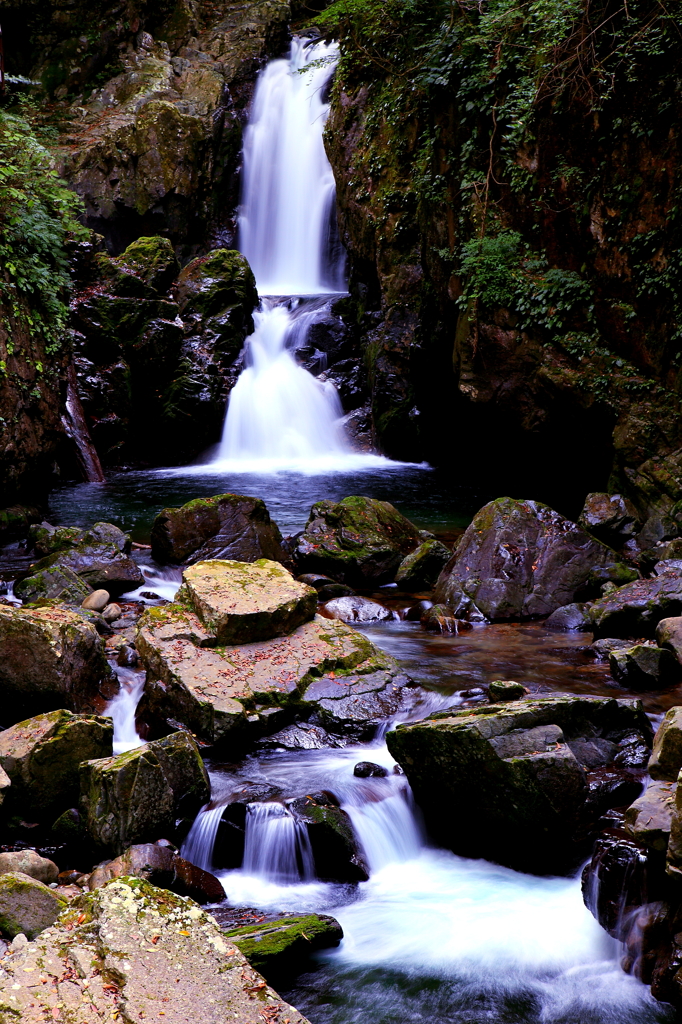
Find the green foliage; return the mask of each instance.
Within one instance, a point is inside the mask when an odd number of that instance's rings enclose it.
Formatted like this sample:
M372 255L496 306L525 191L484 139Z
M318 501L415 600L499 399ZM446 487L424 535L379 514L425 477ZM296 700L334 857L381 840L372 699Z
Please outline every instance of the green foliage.
M51 168L49 153L40 144L27 122L19 117L0 110L0 302L15 317L27 323L33 335L42 335L48 354L60 346L68 311L67 301L69 278L65 244L68 236L85 237L87 233L77 220L81 207L80 201L57 176Z

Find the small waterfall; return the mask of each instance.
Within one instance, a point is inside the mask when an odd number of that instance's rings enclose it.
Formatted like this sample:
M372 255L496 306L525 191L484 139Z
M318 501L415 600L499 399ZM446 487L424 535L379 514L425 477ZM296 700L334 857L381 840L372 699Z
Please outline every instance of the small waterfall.
M208 871L212 870L213 851L218 830L222 816L225 810L225 804L213 806L209 803L203 807L194 822L181 848L181 856L198 867Z
M310 881L315 877L313 855L306 825L295 820L290 811L280 803L250 803L247 808L243 870L245 874L258 876L282 884Z
M342 293L345 289L343 253L335 232L335 182L323 146L323 131L329 108L322 95L332 73L337 50L336 45L293 38L289 59L271 61L258 79L249 125L244 136L243 194L239 220L240 247L253 268L262 302L255 316L255 331L245 344L245 368L231 392L222 440L213 464L227 463L267 469L350 454L341 423L342 407L334 387L318 381L296 361L295 350L305 345L309 329L329 314L330 302L311 301L309 297Z
M114 728L113 753L118 754L131 750L143 745L144 741L137 733L135 722L136 710L144 689L146 677L145 669L136 670L115 665L113 666L120 683L119 691L106 707L103 714L113 719Z
M346 802L342 803L342 807L350 817L353 827L362 847L371 873L379 871L389 864L405 862L416 858L422 849L424 841L412 799L411 791L404 778L398 776L388 779L367 781L360 791ZM392 794L386 796L386 783L391 784ZM401 783L396 792L395 782Z

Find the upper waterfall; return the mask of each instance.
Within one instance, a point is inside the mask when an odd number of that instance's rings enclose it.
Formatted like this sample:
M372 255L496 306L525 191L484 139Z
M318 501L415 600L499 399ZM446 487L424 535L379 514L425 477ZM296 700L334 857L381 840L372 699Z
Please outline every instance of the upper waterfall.
M248 127L244 133L242 201L239 216L240 248L250 262L261 295L305 295L345 291L343 251L335 238L335 181L325 153L322 135L329 108L323 93L332 73L338 46L294 37L289 58L271 61L259 77Z

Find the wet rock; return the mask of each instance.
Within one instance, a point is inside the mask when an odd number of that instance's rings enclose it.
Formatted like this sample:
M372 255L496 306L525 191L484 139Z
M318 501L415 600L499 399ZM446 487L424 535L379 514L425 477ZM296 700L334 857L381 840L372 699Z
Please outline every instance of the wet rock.
M350 622L362 622L385 621L394 619L393 613L379 602L367 598L356 596L343 596L326 602L323 606L323 613L330 618Z
M95 262L101 275L113 295L136 298L153 298L168 291L180 269L173 247L169 239L159 236L146 236L139 238L128 246L120 256L114 257L104 254L95 257Z
M88 888L94 890L116 878L131 876L143 879L158 887L170 890L182 896L187 896L201 904L220 902L224 899L224 890L216 877L178 856L173 848L150 843L131 846L120 856L96 868L89 877Z
M48 886L28 875L17 871L0 874L0 933L7 938L13 938L21 933L30 940L52 925L66 905L66 900L52 891Z
M252 966L263 973L266 978L289 979L309 967L310 954L317 950L338 946L343 938L342 928L333 917L313 914L301 917L287 917L279 920L250 925L227 931L224 936L236 945L246 957Z
M0 853L0 874L19 872L48 885L58 880L59 870L54 862L41 856L31 849Z
M588 575L587 584L595 590L603 590L604 584L610 583L617 587L623 586L640 578L640 572L632 566L622 562L615 562L608 565L595 568Z
M3 694L3 717L5 722L14 721L29 714L62 706L75 711L91 709L100 694L100 683L109 679L111 671L107 663L102 642L94 626L86 622L75 612L55 605L31 609L0 606L0 684Z
M645 792L632 803L625 812L624 829L638 844L646 849L666 854L671 830L672 815L675 804L676 783L661 781L652 781Z
M30 603L42 600L58 600L66 604L80 605L91 593L91 587L84 581L71 569L67 566L55 565L21 580L15 585L14 592L24 603Z
M387 769L372 762L364 761L356 764L353 771L354 776L361 778L378 777L387 777L389 773Z
M682 614L682 575L668 570L659 577L634 581L593 602L590 613L596 638L617 637L653 637L658 623L665 618Z
M176 732L164 738L114 757L83 762L80 769L81 796L80 803L86 826L93 840L98 846L120 855L128 846L157 838L159 834L173 834L179 816L194 816L210 796L210 783L195 741L187 732Z
M614 678L624 686L634 689L643 690L663 689L676 685L682 678L682 667L673 654L652 644L641 643L628 648L612 651L609 656L609 667Z
M394 579L403 590L416 590L429 589L434 586L442 570L453 554L446 546L434 538L426 540L414 551L406 556L401 563Z
M628 806L641 795L643 787L642 777L644 772L633 772L616 766L615 763L587 771L588 793L583 814L584 818L590 821L596 820L615 807Z
M423 612L420 617L421 626L427 631L447 635L451 634L455 635L472 629L472 623L468 620L455 617L450 608L444 604L434 604ZM480 614L477 621L482 621L484 617Z
M54 567L69 568L93 589L106 589L108 593L116 595L138 587L144 583L144 578L138 565L129 555L131 541L129 536L112 524L98 523L91 529L77 532L68 546L64 545L32 567L35 574Z
M11 788L6 805L16 813L31 816L29 820L45 820L51 822L61 811L77 802L79 790L79 765L85 760L110 756L112 751L113 727L111 719L90 715L77 715L65 710L56 710L19 723L0 733L0 764L11 780Z
M628 908L646 903L651 890L647 852L627 833L618 829L604 831L597 839L591 859L583 871L582 884L584 902L600 924L615 938L624 939L626 913Z
M320 727L306 722L302 722L296 725L290 725L276 733L264 738L259 742L259 746L270 749L278 747L291 750L299 750L322 749L338 746L338 740Z
M69 1007L78 1024L100 1024L124 1015L133 1020L154 1019L161 1004L166 1024L213 1024L217 1021L234 1020L242 1024L263 1024L263 1009L274 1008L281 1020L288 1018L291 1024L307 1024L304 1018L268 987L234 944L222 935L216 921L192 902L138 879L117 880L75 898L53 927L3 961L0 995L1 1004L16 1007L24 1024L37 1024ZM59 985L41 985L40 978L47 964L51 976L61 980Z
M482 617L494 621L545 616L575 600L593 568L613 562L613 556L609 549L589 536L575 524L542 503L501 498L490 503L478 512L462 537L453 556L443 570L436 586L435 601L449 606L455 616L475 620Z
M360 496L349 496L338 503L322 501L313 505L305 530L298 538L295 553L297 564L303 572L323 573L353 587L371 587L392 581L403 559L418 547L421 540L418 529L389 503Z
M288 634L313 617L317 606L317 594L313 589L295 581L289 572L278 563L267 559L260 559L253 563L217 560L198 563L183 571L183 583L176 600L188 603L220 645L237 643L245 644Z
M668 710L655 735L652 753L648 765L648 771L652 778L658 780L676 782L682 766L682 707L677 706Z
M147 683L139 711L144 720L181 721L209 744L229 740L239 744L248 733L255 737L282 728L276 716L280 708L305 719L317 716L315 724L334 732L348 728L363 732L375 728L371 723L390 716L402 705L403 689L410 680L400 672L394 660L345 623L319 617L298 627L292 634L257 643L215 648L204 645L216 642L196 616L178 605L148 609L139 622L136 646L147 672Z
M522 870L546 872L570 869L583 854L575 835L589 794L586 772L569 745L580 739L613 742L634 731L650 742L651 728L639 701L586 697L564 696L443 713L414 724L400 725L386 736L390 752L404 769L433 838L463 856L481 856Z
M288 805L296 820L306 824L314 859L315 876L321 880L335 882L354 882L368 880L368 871L349 816L336 803L329 793L323 792L313 794L291 801Z
M628 499L619 494L610 495L601 491L588 494L582 511L578 519L578 525L611 547L621 545L635 534L641 524L636 508Z
M153 557L163 563L199 562L208 559L227 559L249 562L264 558L282 562L285 557L281 544L281 535L278 527L270 518L267 508L262 500L241 495L224 494L208 498L195 499L178 508L165 509L157 515L152 526L151 539Z
M612 652L629 649L632 645L630 641L614 638L604 638L595 642L590 645L590 650L592 650L597 658L601 660L607 660Z
M247 259L236 250L217 249L190 262L180 273L175 290L181 313L198 313L205 318L232 310L239 310L243 317L243 309L253 310L258 304L255 280Z
M109 603L110 596L108 591L101 589L89 594L81 603L81 607L93 611L102 612Z
M79 527L55 527L46 522L31 526L29 533L29 544L41 557L74 547L82 541L85 532Z
M529 691L524 685L515 681L505 680L497 680L490 683L488 689L488 693L489 699L493 702L502 702L519 700L528 695Z
M355 592L353 589L345 584L331 582L317 588L318 596L318 601L322 602L331 601L335 599L350 596L354 596Z
M578 602L565 605L555 610L547 619L545 625L550 629L573 631L592 631L592 623L589 612L591 604Z

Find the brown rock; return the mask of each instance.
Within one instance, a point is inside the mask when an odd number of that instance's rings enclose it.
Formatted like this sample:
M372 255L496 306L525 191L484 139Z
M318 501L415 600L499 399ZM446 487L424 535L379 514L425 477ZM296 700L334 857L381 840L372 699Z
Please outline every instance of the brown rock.
M682 765L682 707L677 706L668 710L655 735L652 753L648 766L649 773L653 779L664 781L676 782Z

